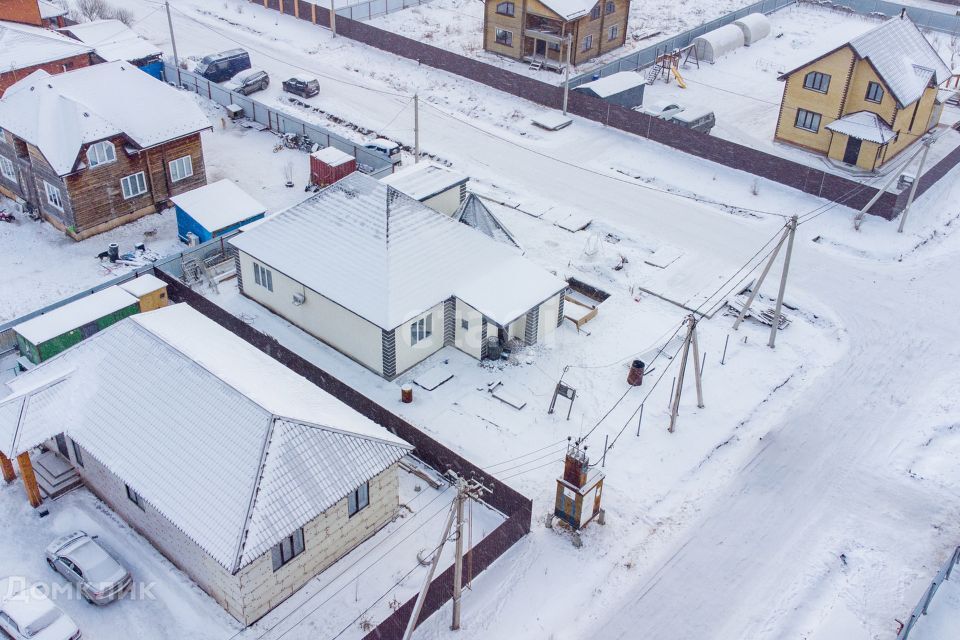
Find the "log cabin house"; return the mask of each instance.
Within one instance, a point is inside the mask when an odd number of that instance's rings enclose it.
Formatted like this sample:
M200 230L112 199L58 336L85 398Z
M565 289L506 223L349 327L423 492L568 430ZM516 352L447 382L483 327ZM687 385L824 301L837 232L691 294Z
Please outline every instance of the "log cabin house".
M114 61L54 76L40 70L10 87L0 101L0 193L26 201L45 219L77 241L163 209L172 196L207 184L200 132L210 128L210 122L193 99L127 63Z
M867 171L874 171L890 161L938 125L943 106L938 96L939 86L950 79L950 70L919 29L904 13L799 67L780 76L785 85L775 139L825 155L833 161Z
M539 69L544 67L557 71L562 71L568 61L575 66L623 46L625 42L631 0L485 0L484 25L484 50L531 63L531 68ZM573 43L568 55L567 38Z

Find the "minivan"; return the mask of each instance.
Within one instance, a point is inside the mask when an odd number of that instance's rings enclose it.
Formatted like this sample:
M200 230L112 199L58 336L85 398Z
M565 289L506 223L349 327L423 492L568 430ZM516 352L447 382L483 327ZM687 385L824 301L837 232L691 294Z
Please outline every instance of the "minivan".
M206 56L198 64L195 71L204 78L213 82L221 82L233 77L240 72L251 68L249 53L242 49L234 49Z
M401 163L401 148L399 144L387 139L379 138L369 143L365 144L366 149L379 153L385 156L395 165Z

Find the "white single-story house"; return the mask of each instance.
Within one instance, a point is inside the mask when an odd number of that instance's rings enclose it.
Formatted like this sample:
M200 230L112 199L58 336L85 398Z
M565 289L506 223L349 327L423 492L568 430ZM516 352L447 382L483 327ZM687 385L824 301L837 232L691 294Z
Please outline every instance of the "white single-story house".
M432 209L365 174L353 173L308 199L249 228L228 241L236 248L238 282L241 292L376 373L391 380L445 346L453 346L481 360L493 343L515 340L532 345L553 332L562 320L562 297L568 283L521 256L515 249Z
M423 162L400 170L381 179L382 182L437 211L452 216L466 199L468 176L434 163Z
M398 462L412 447L190 307L179 304L127 318L8 382L9 392L0 398L0 461L12 476L11 460L17 459L28 496L40 503L29 455L42 444L69 461L89 488L240 622L251 624L393 519L399 506Z

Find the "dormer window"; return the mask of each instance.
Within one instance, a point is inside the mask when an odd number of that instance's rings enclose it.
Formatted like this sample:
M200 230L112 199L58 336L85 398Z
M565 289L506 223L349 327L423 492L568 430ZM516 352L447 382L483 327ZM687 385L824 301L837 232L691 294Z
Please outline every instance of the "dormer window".
M106 164L116 161L116 157L114 145L108 141L103 141L92 145L88 148L87 155L88 163L91 168L99 165Z

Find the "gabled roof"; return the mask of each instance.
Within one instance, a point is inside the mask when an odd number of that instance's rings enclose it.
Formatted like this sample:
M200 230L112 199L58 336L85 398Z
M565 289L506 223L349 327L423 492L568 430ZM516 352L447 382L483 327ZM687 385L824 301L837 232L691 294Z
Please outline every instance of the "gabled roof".
M858 111L844 116L828 124L826 128L834 132L847 135L854 138L880 144L884 144L895 138L896 135L892 128L875 113L864 111Z
M107 62L118 61L135 61L163 54L160 49L139 35L133 30L118 20L112 19L104 19L63 27L59 31L70 33L78 40L93 47L98 56Z
M365 174L355 172L299 204L273 216L228 241L242 251L385 330L392 330L455 295L498 324L511 321L565 288L567 283L518 255L513 250Z
M0 126L36 146L60 176L73 172L82 145L123 133L137 148L148 148L210 128L210 122L191 97L159 81L129 63L113 62L100 64L52 76L41 70L35 72L8 88L0 102Z
M91 53L93 49L62 34L44 28L5 21L0 21L0 73L6 73L13 70L24 69L32 66L85 54Z
M35 346L115 312L138 303L138 299L120 287L111 286L52 310L14 326L14 330Z
M951 72L938 53L911 19L905 15L890 19L876 27L815 59L779 76L781 80L848 45L859 58L868 60L902 109L919 99L929 84L939 85L950 77Z
M542 4L548 8L566 21L576 20L588 14L597 4L597 0L540 0Z
M457 212L452 216L455 220L475 229L497 241L521 250L520 245L510 232L482 201L480 197L473 193L469 193Z
M12 457L61 432L66 433L230 572L236 572L405 455L411 446L186 305L176 305L125 319L9 382L13 394L0 401L0 450Z
M66 16L68 12L66 9L51 2L44 0L38 0L38 6L41 18L44 19L50 19L62 16Z
M381 182L421 202L437 195L464 184L469 180L468 176L433 163L425 162L404 168L381 179Z

